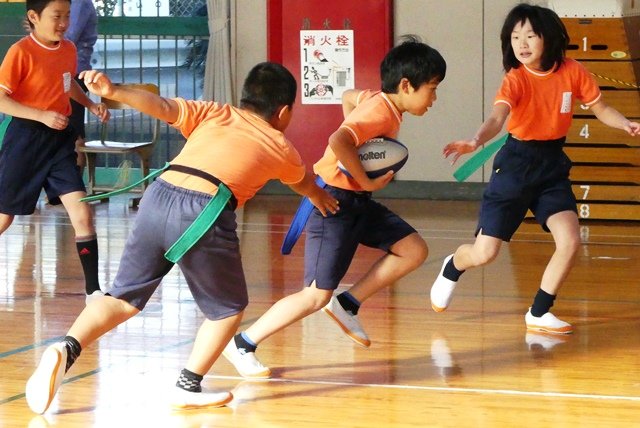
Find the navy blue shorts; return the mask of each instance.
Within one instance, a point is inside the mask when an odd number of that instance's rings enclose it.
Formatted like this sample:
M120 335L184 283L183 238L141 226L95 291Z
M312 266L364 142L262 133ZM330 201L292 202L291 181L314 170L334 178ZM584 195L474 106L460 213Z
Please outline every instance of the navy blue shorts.
M27 215L33 213L43 187L50 200L75 191L86 191L83 180L76 164L75 133L71 127L61 130L54 130L39 122L13 117L5 133L0 150L0 212L9 215Z
M305 274L304 283L308 286L315 280L317 289L335 290L347 271L359 244L389 252L390 246L417 231L401 218L383 205L373 200L370 193L350 191L330 186L324 189L338 200L340 209L336 214L329 213L325 218L315 207L306 225L305 258Z
M174 264L165 258L164 254L191 224L210 200L210 195L174 186L158 178L147 188L141 201L134 225L128 237L113 286L108 292L111 296L121 299L142 310L159 285L163 277L170 271ZM235 212L226 207L211 228L177 263L182 272L196 303L207 319L214 320L223 319L241 312L248 305L248 294L240 255Z
M483 235L494 237L508 242L524 219L528 209L533 212L538 223L548 232L547 221L551 215L565 211L573 211L577 213L576 198L572 191L569 176L571 161L563 151L564 139L538 142L520 141L510 136L497 154L494 160L492 175L483 196L476 236L481 229Z

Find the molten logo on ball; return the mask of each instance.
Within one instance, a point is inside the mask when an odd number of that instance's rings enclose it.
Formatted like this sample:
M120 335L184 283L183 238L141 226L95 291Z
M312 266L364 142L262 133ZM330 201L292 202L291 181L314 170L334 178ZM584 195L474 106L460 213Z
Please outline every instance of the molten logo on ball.
M376 178L390 171L398 172L406 162L408 158L408 150L406 146L394 139L387 137L377 137L367 141L358 148L358 154L364 170L369 178ZM339 161L338 165L339 169L348 176L351 176Z
M370 152L364 153L359 153L360 162L376 159L385 159L386 157L386 151L377 152L371 151Z

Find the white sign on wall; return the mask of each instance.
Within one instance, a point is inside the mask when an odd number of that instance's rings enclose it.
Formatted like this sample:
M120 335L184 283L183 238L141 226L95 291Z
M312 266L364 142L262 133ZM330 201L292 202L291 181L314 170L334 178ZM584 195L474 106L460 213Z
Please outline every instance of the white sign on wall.
M354 37L353 30L302 30L300 34L301 64L301 98L302 104L341 104L342 93L346 90L354 88Z

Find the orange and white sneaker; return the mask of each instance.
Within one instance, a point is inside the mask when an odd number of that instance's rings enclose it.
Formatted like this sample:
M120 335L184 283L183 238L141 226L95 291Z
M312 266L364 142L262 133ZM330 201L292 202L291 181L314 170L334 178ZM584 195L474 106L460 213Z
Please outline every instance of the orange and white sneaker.
M453 254L444 259L440 272L433 284L430 293L431 303L432 309L436 312L442 312L446 310L450 303L458 281L453 281L448 279L443 276L444 269L448 262L453 258Z
M321 310L325 313L333 320L334 320L345 334L356 343L364 347L370 347L371 343L359 320L357 315L352 315L346 311L343 308L335 296L333 296L327 305Z
M531 309L530 307L525 316L525 322L528 330L540 331L555 334L570 334L574 331L572 325L559 319L549 312L546 313L540 317L532 316Z
M64 342L57 342L47 347L42 356L38 366L27 382L26 387L26 400L29 407L34 413L43 414L49 407L57 391L63 380L65 372L67 357L67 351Z
M227 391L219 392L191 392L178 387L175 387L172 393L171 400L171 406L175 409L183 410L212 407L221 407L232 401L233 397L232 393Z
M105 295L101 290L96 290L91 294L89 294L85 296L85 304L87 305L94 301L99 299Z
M233 337L223 350L222 354L236 369L240 375L246 378L262 379L271 377L271 370L260 362L256 357L254 352L248 352L244 349L239 349L236 345Z

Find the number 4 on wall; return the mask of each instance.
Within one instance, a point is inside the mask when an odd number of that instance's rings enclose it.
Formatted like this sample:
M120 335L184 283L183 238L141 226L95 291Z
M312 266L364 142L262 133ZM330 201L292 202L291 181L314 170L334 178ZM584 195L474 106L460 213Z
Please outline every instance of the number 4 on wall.
M588 139L590 135L589 132L589 125L587 124L585 124L581 129L579 133L580 136L586 138L584 139Z

